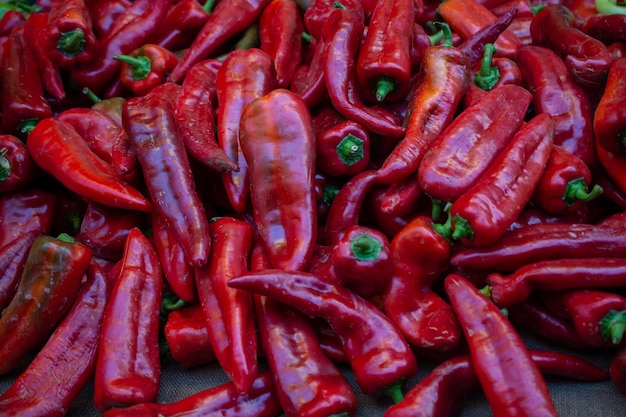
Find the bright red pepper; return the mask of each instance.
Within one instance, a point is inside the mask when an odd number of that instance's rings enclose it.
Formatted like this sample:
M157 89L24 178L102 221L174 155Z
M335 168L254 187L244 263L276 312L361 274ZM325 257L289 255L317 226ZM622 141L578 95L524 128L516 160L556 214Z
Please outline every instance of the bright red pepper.
M28 354L39 348L40 344L46 340L74 302L92 256L90 248L65 237L56 238L46 235L40 235L34 242L29 251L20 281L14 296L4 310L0 320L0 374L4 374L19 367Z
M269 0L233 0L219 2L209 16L201 30L197 33L193 41L180 60L168 78L168 81L179 82L183 80L188 70L199 61L212 57L225 43L246 30L258 19Z
M413 212L424 198L425 194L423 193L416 176L410 176L401 181L390 185L385 192L384 198L381 203L381 211L389 215L398 216L406 216Z
M38 123L28 137L27 147L33 159L42 169L50 174L69 189L86 198L105 205L120 208L148 212L152 209L152 204L136 189L125 181L122 176L115 171L113 167L102 160L90 149L84 140L69 123L52 118L46 118Z
M542 416L558 416L550 395L547 384L520 335L495 304L482 294L471 282L459 275L451 274L444 279L444 287L465 334L478 379L495 417L502 417L515 415Z
M323 131L316 135L317 149L316 165L318 169L327 174L332 176L355 175L365 170L368 166L370 162L370 153L371 143L370 136L367 130L358 123L348 120L339 123Z
M449 215L452 219L452 239L461 239L467 246L485 246L493 243L501 237L519 214L524 206L529 202L533 192L540 179L550 155L554 134L554 123L549 115L545 113L535 117L520 129L499 156L476 183L466 192L451 204Z
M123 63L121 67L120 79L123 86L127 88L135 95L139 96L147 94L149 91L165 82L168 75L178 62L178 58L174 53L167 49L158 45L147 43L125 55L114 55L113 58Z
M434 199L452 202L457 200L481 179L486 172L509 145L520 128L532 99L532 94L521 86L504 85L490 91L482 98L471 106L463 110L433 142L424 156L418 170L419 183L422 190Z
M330 15L338 8L353 9L364 15L364 5L362 1L358 0L342 0L339 5L335 0L315 0L311 6L306 8L304 15L304 22L306 30L312 37L314 39L318 41L322 38L323 28Z
M150 39L149 43L156 44L171 51L178 51L189 47L197 34L202 28L208 19L215 2L214 0L183 0L171 5L164 20L158 29Z
M417 368L416 358L403 337L389 319L374 305L363 299L344 287L324 282L316 276L306 272L271 269L249 274L244 274L229 281L229 285L236 288L245 289L274 299L292 306L308 316L323 318L329 322L333 330L342 340L358 385L366 395L379 396L387 392L396 397L402 381L415 375Z
M161 366L159 356L159 317L162 295L162 273L158 257L149 239L137 228L133 228L128 234L122 259L119 261L110 298L105 310L98 350L94 379L94 404L97 409L103 411L113 407L122 407L156 400L160 386Z
M241 117L239 140L243 154L249 165L251 202L255 223L272 264L276 268L295 270L301 270L309 266L317 232L317 207L315 189L315 163L316 147L309 110L303 100L294 93L284 89L276 89L264 96L253 101L244 108Z
M596 146L599 146L610 152L620 154L626 154L626 61L626 57L622 57L614 61L611 65L608 74L604 90L594 112L593 124Z
M129 137L137 154L144 180L154 206L168 223L176 240L182 247L190 263L195 266L204 265L207 261L211 244L206 213L194 184L189 160L177 127L173 109L166 98L153 92L141 97L133 97L126 102L123 112L123 126Z
M15 136L6 134L0 135L0 192L6 192L24 189L33 183L33 181L40 177L42 172L33 160L28 151L24 142Z
M254 318L254 310L251 293L227 286L231 280L247 272L253 241L253 228L245 222L231 217L218 217L211 222L210 227L212 243L211 255L207 265L195 269L195 277L199 300L205 315L212 347L219 363L234 383L238 392L245 392L251 388L257 373L257 339Z
M168 313L163 332L167 345L167 350L172 359L182 367L187 369L203 365L215 361L216 357L211 344L208 332L207 323L204 313L200 304L197 303L188 305Z

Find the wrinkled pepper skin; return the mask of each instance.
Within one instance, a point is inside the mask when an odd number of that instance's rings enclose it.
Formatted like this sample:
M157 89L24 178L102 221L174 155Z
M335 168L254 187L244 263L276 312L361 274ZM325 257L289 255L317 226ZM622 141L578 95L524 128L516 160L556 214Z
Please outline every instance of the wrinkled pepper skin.
M486 297L467 279L455 274L449 274L444 281L444 289L459 320L466 338L478 379L492 410L494 417L525 416L557 416L558 414L550 396L547 384L520 335L510 323L496 305Z
M609 152L616 153L622 155L626 154L626 56L615 60L611 65L609 69L604 91L596 107L593 120L593 127L595 135L596 146L599 146Z
M245 107L242 113L239 141L245 158L248 162L250 175L250 190L252 209L255 223L273 267L278 269L303 270L309 265L317 235L317 206L315 189L316 143L309 111L304 102L297 94L285 89L276 89L265 96L255 100Z
M16 293L0 317L0 375L5 374L21 365L22 360L48 338L54 329L72 305L80 289L82 281L92 258L92 253L89 248L79 243L63 240L46 235L41 235L35 241L30 249Z
M159 315L162 297L162 274L158 257L150 241L138 228L133 228L128 234L123 256L118 265L110 298L105 310L98 351L94 379L94 406L102 412L112 407L122 407L145 402L155 401L159 390L161 367L159 356Z
M27 188L36 179L42 174L39 167L35 164L26 147L25 143L14 135L4 134L0 134L0 192L3 193Z

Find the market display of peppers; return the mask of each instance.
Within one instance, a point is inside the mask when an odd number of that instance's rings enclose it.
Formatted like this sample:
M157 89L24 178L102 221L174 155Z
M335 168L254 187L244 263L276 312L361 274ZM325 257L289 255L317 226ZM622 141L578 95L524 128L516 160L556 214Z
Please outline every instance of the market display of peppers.
M0 416L65 416L91 385L93 409L105 417L199 415L317 417L368 415L358 398L372 398L385 408L384 416L459 416L469 392L481 390L493 416L557 416L561 406L553 401L547 376L605 385L615 396L626 397L626 3L608 0L5 0L0 5L0 378ZM163 364L174 362L184 371L214 363L229 380L168 402L162 400ZM590 352L607 358L606 369L584 357ZM423 359L435 364L425 376L417 378ZM541 341L546 350L526 345L529 335Z

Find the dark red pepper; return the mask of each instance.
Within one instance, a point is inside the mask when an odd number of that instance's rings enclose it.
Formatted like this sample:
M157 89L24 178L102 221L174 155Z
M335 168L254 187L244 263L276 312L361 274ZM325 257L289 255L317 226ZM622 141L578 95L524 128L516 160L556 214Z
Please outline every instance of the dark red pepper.
M3 4L0 10L0 37L4 37L9 35L13 29L23 24L27 20L23 12L9 4Z
M167 350L172 359L182 367L187 369L207 364L217 360L209 338L206 318L199 303L188 305L170 312L167 317L163 332L167 345Z
M195 37L202 28L208 19L215 2L214 0L183 0L171 5L164 20L158 29L150 39L149 42L158 45L171 51L177 51L182 50L190 46Z
M622 42L626 41L626 13L612 13L608 14L599 13L588 16L579 28L586 34L607 44L615 42Z
M15 294L22 275L29 251L34 242L41 233L36 230L30 230L23 233L18 237L0 247L0 271L2 271L0 282L0 312L10 303Z
M626 62L626 57L622 57L614 61L610 66L604 90L595 109L593 120L593 127L595 135L596 146L599 146L610 152L620 154L626 154Z
M362 1L358 0L342 0L339 4L334 0L315 0L311 6L306 8L304 15L304 20L305 28L312 38L318 41L322 38L323 28L330 15L338 8L354 9L364 15L364 5Z
M55 220L57 217L57 195L37 188L29 188L27 189L0 194L0 248L14 240L23 236L30 231L35 231L39 234L50 234Z
M147 43L125 55L114 55L113 58L122 62L121 69L120 78L122 85L128 89L135 95L139 96L144 95L154 88L164 83L168 75L178 62L178 58L175 53L165 48L158 45Z
M620 348L614 355L611 361L609 370L611 379L614 385L622 392L626 393L626 348Z
M304 63L298 67L293 75L290 86L290 90L301 96L310 109L323 105L324 102L328 101L328 94L325 83L323 66L326 46L324 41L321 39L316 41L313 47L313 55L310 62Z
M42 172L33 160L28 151L24 142L15 136L6 134L0 135L0 192L6 192L24 189L33 183L33 181L40 177Z
M93 30L97 37L99 39L105 36L111 29L117 20L133 3L129 0L100 0L89 6Z
M118 268L113 270L115 277L111 295L105 310L98 351L94 379L94 404L97 409L104 411L113 407L122 407L156 400L160 386L161 366L159 355L159 317L162 295L162 273L158 257L149 239L137 228L132 228L128 234L122 259L118 262Z
M137 154L144 180L154 206L168 223L176 240L182 247L190 263L195 266L203 265L207 262L211 243L208 228L208 223L205 211L194 184L191 168L184 145L177 128L174 112L167 98L153 92L141 97L133 97L126 102L123 111L123 126L129 137Z
M409 176L403 180L389 185L384 194L380 209L386 214L394 216L404 216L408 215L416 210L425 195L419 184L417 176Z
M364 171L370 164L371 141L369 133L362 125L351 120L347 120L332 126L316 135L316 150L317 154L316 159L316 165L319 170L331 176L341 176L345 175L352 176Z
M558 416L546 383L523 340L520 335L495 304L486 297L467 279L455 274L449 274L444 281L444 287L465 334L476 374L495 417L501 417L515 415Z

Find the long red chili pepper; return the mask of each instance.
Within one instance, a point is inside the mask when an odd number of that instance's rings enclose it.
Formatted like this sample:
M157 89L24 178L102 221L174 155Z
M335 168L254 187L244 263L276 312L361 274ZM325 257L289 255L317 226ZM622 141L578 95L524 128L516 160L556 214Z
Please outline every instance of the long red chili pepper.
M383 417L451 417L459 415L466 395L480 387L476 371L470 355L463 355L446 360L440 364L425 377L409 390L401 402L393 405L385 411ZM569 354L556 352L531 350L530 355L533 361L544 375L553 375L575 380L592 382L603 381L609 377L607 372L587 360Z
M379 182L390 184L398 181L416 172L426 151L441 132L455 117L457 108L469 86L470 78L470 67L466 56L459 50L444 42L443 44L430 47L424 51L419 78L414 85L405 118L406 134L386 159L378 171Z
M112 286L106 275L110 264L97 262L94 257L87 270L87 278L71 307L54 332L29 365L14 381L12 385L0 396L0 408L4 415L62 416L88 384L94 372L104 312Z
M619 154L626 154L626 98L626 56L615 60L610 66L604 90L594 112L593 123L596 146L600 146L607 151Z
M457 315L466 338L476 373L494 416L558 416L545 381L520 335L505 317L502 312L467 279L455 274L449 274L444 281L444 288Z
M465 244L475 246L485 246L493 243L505 233L510 225L520 213L524 205L530 201L533 191L540 179L551 152L554 134L554 123L549 115L545 113L535 117L521 128L503 151L474 186L453 202L450 208L450 216L452 220L452 238L461 239Z
M212 347L219 363L232 380L239 392L246 392L252 385L257 373L257 341L251 293L227 286L231 280L247 272L253 240L253 231L251 226L245 222L231 217L218 217L211 222L210 227L212 242L211 256L207 265L195 269L196 286L200 303L204 312Z
M211 244L208 228L208 223L205 211L194 184L190 165L184 145L177 128L174 112L167 99L154 93L141 97L133 97L126 102L123 111L123 125L134 147L143 173L143 177L155 209L166 219L176 239L182 247L190 263L196 266L206 264Z
M189 69L199 61L213 57L214 53L228 41L244 31L254 22L258 19L264 8L270 0L232 0L227 2L219 2L209 16L201 30L197 33L192 43L182 57L176 67L168 77L168 81L181 82Z
M432 198L444 201L455 201L478 181L509 144L521 126L532 98L532 94L522 87L513 85L505 85L490 91L482 98L471 106L464 109L434 141L426 152L418 169L418 176L421 189Z
M486 280L490 288L490 295L494 303L503 308L525 301L536 290L543 290L556 291L585 288L612 288L623 286L626 281L626 261L621 258L599 258L577 259L567 258L552 260L540 261L520 268L509 274L492 273L487 276Z
M232 206L237 212L242 212L246 209L249 202L249 194L250 176L248 168L248 162L244 156L239 142L240 120L244 107L252 101L267 94L274 89L275 77L272 59L268 54L257 48L246 50L237 50L230 53L217 73L216 86L217 98L219 107L217 114L217 139L220 146L231 160L237 164L239 170L223 173L222 179Z
M305 272L269 269L264 271L242 275L229 281L229 285L267 296L296 308L306 315L323 318L329 322L333 330L340 338L347 354L358 385L366 395L375 396L382 395L387 389L395 399L402 381L415 375L417 368L416 358L403 337L389 319L375 306L342 286L327 283L309 273Z
M309 112L303 100L294 93L284 89L276 89L266 95L251 102L242 112L239 139L243 154L249 165L251 202L255 223L273 267L300 271L309 265L316 240L317 228L317 208L315 189L315 155L316 145Z
M118 265L110 299L105 310L98 350L94 381L94 405L101 411L114 407L121 407L156 400L159 389L161 370L158 341L159 333L159 314L162 296L162 273L158 257L149 239L139 229L135 228L129 232L124 250L123 257Z
M0 374L4 374L20 366L20 360L37 348L47 339L73 303L79 291L85 273L92 257L91 249L64 236L57 238L42 234L34 242L30 248L19 284L13 297L0 316Z
M431 220L425 216L418 216L395 235L391 242L391 251L393 262L393 273L383 297L384 311L400 330L404 336L412 345L425 349L436 351L450 350L459 345L461 336L460 326L450 305L432 289L432 285L437 278L447 270L451 249L451 243L436 230Z
M166 320L163 330L163 335L166 342L166 349L170 357L183 368L187 369L203 365L215 361L216 357L211 344L208 332L207 323L203 310L199 303L195 303L184 306L169 313Z

